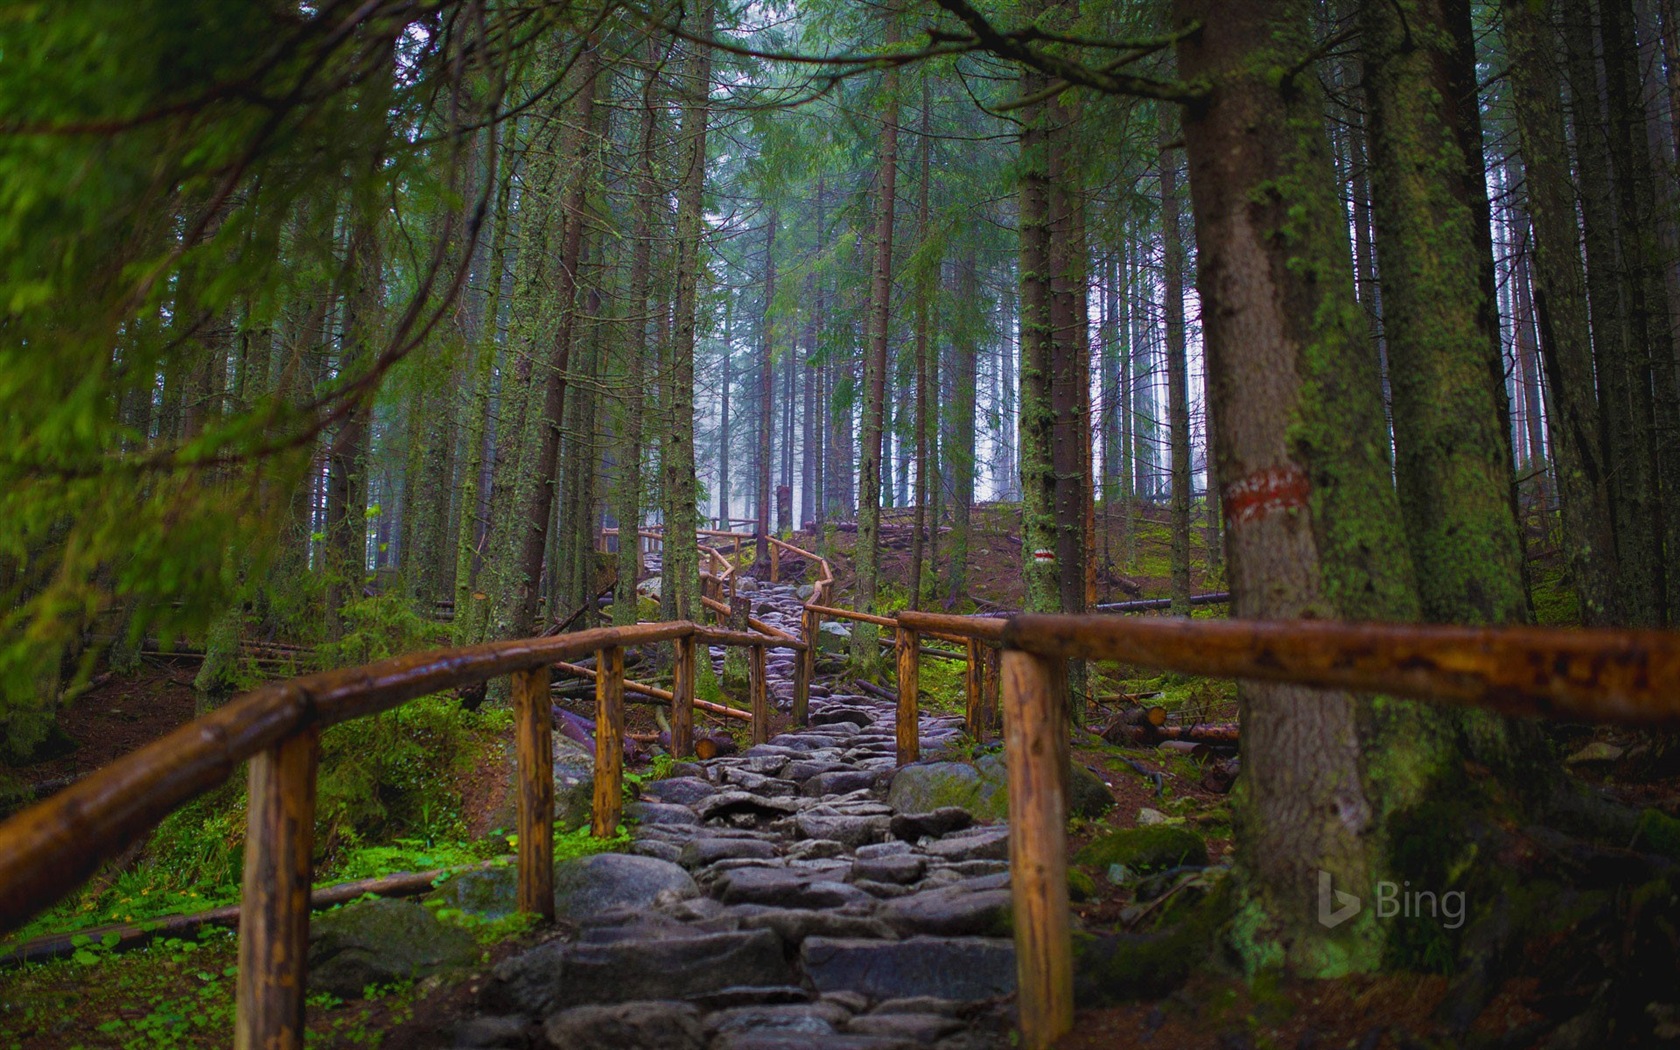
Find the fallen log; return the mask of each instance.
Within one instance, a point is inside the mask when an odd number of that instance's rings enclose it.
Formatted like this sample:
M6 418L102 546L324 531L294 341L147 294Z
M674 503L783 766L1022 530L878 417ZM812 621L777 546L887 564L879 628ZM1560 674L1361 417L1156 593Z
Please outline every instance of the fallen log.
M1237 744L1239 726L1235 723L1216 724L1183 726L1160 726L1154 730L1159 739L1170 741L1185 741L1206 744L1233 745Z
M1169 609L1173 601L1169 598L1152 598L1113 603L1104 603L1093 606L1092 611L1106 613L1122 613ZM1227 592L1213 592L1191 595L1189 599L1189 605L1197 606L1229 603L1231 594Z

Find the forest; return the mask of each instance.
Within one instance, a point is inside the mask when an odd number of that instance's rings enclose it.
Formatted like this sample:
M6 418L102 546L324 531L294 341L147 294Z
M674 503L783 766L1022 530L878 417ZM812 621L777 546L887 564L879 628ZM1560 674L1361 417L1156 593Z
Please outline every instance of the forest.
M730 5L723 0L318 0L307 5L141 0L121 5L8 4L0 23L0 841L0 1042L0 1046L287 1045L753 1048L1062 1046L1659 1047L1680 1040L1680 291L1680 15L1673 0L815 0ZM253 929L258 899L297 900L296 928ZM257 975L269 936L292 978ZM290 820L290 853L257 843Z

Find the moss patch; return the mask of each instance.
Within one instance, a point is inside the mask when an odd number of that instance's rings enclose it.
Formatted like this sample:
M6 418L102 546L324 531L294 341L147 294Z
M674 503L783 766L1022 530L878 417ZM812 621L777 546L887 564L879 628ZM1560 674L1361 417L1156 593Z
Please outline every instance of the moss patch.
M1183 865L1208 865L1207 847L1201 838L1183 827L1159 826L1117 830L1094 840L1081 849L1075 858L1077 863L1089 865L1105 870L1117 864L1131 872L1155 871Z

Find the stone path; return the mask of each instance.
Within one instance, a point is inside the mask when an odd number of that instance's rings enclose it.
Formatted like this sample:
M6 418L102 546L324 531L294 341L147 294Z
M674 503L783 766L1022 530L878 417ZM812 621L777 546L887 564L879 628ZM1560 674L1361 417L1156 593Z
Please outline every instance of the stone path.
M629 853L592 856L557 870L557 913L570 933L501 963L479 992L480 1016L454 1033L457 1047L546 1046L576 1050L884 1050L926 1046L962 1050L1009 1046L1015 973L1008 923L1007 830L978 823L969 808L929 808L930 793L916 774L895 775L894 712L889 704L847 692L830 677L811 686L810 725L733 756L679 765L671 778L648 783L625 815L639 823ZM800 604L792 588L759 584L752 589L756 617L798 633ZM960 718L923 717L923 754L934 755L961 736ZM792 700L793 653L773 650L768 664L773 697L786 710Z

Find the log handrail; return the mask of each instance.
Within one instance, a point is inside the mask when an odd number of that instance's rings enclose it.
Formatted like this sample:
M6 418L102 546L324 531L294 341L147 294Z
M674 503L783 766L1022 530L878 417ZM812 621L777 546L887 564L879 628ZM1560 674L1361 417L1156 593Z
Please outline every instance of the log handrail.
M1113 660L1211 676L1259 679L1364 691L1492 709L1502 713L1665 727L1680 726L1680 633L1654 630L1479 627L1325 621L1187 620L1133 620L1067 615L1024 615L1005 622L1005 645L1052 657Z
M327 726L392 710L410 699L512 675L519 777L518 901L523 910L552 915L552 785L549 668L588 671L569 661L594 652L597 689L597 769L592 830L598 836L615 834L622 790L623 694L628 686L666 700L672 705L673 749L683 754L692 748L692 708L712 706L694 698L694 650L697 640L751 648L754 740L769 736L765 650L786 645L786 639L675 622L622 626L399 656L359 667L321 672L261 687L123 757L0 823L0 933L14 929L84 882L102 863L123 851L179 806L228 779L240 762L250 761L248 829L240 910L240 972L235 1021L235 1047L301 1047L319 733ZM671 693L624 681L623 648L667 641L677 643L677 678Z

